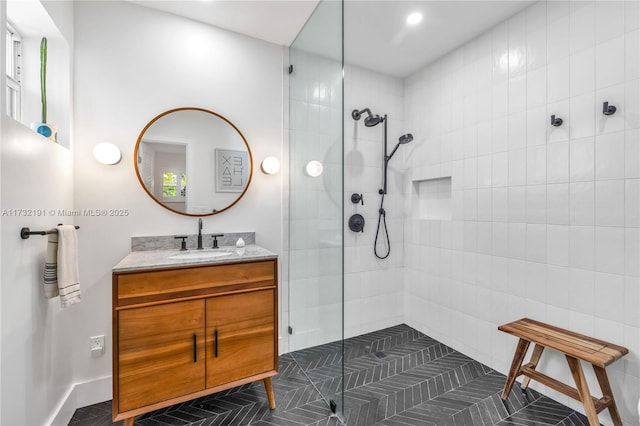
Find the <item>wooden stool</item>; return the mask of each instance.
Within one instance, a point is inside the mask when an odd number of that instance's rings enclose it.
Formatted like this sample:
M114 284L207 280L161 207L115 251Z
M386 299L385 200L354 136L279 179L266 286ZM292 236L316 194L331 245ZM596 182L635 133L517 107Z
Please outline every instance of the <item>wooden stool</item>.
M521 388L526 389L532 379L583 403L590 426L599 426L598 413L608 408L615 426L623 426L620 418L606 372L605 367L628 353L628 349L623 347L529 319L525 318L497 327L502 331L520 338L519 339L508 376L501 396L502 400L506 400L517 376L525 375ZM535 370L545 347L564 353L577 388L571 387ZM603 395L599 400L591 395L581 365L580 360L591 363ZM523 361L531 342L536 343L530 361L523 365Z

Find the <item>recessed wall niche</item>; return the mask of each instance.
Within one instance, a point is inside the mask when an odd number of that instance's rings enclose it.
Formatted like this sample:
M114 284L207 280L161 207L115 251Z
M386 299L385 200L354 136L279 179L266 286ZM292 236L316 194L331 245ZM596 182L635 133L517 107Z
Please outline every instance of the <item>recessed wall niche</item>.
M418 180L413 181L415 199L414 206L414 217L425 220L451 220L452 216L451 209L451 176L430 179Z
M20 49L21 53L19 58L21 95L19 121L27 127L42 120L41 88L40 81L40 44L43 37L47 38L46 96L47 102L47 123L57 127L58 134L57 139L58 144L70 148L71 84L71 58L69 42L61 32L53 18L55 10L58 5L53 2L45 4L38 0L10 0L6 2L7 20L20 36ZM8 110L9 106L5 104L1 105L6 115L12 115ZM48 8L55 9L51 12Z

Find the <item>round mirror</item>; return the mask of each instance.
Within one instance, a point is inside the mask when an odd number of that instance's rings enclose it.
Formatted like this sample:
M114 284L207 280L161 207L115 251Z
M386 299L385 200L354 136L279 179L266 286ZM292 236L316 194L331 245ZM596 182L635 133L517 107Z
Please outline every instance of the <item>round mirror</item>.
M192 216L203 216L212 215L227 210L240 200L246 191L251 181L253 169L252 155L248 143L236 126L223 116L205 109L192 107L185 107L167 111L153 118L141 131L136 144L134 154L135 170L140 183L149 196L160 205L176 213Z

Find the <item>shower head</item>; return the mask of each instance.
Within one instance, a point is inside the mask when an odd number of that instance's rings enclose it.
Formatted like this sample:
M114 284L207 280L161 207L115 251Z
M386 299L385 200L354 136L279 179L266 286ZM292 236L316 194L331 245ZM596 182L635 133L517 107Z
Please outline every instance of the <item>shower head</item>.
M383 121L383 119L380 115L374 114L370 114L365 118L364 123L366 127L371 127L375 126L381 122Z
M410 142L413 141L413 135L410 133L403 135L399 138L399 144L405 144Z
M372 114L369 108L366 108L361 110L356 110L358 109L352 111L352 118L357 121L361 118L363 113L367 112L367 116L364 121L366 127L371 127L375 126L384 120L384 118L376 114Z
M392 157L395 153L401 144L406 144L412 141L414 136L410 133L403 135L399 138L399 140L397 144L392 151L391 154L386 157L386 161L388 162Z

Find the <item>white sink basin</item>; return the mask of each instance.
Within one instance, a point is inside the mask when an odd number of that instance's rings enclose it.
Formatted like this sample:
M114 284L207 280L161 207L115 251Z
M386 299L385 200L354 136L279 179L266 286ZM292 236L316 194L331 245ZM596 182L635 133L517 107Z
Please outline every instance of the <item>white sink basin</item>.
M231 255L231 253L229 252L217 250L192 250L180 253L169 256L170 259L186 259L184 260L193 259L212 259Z

